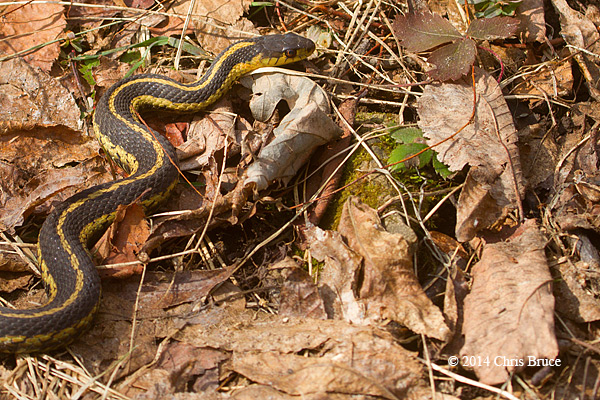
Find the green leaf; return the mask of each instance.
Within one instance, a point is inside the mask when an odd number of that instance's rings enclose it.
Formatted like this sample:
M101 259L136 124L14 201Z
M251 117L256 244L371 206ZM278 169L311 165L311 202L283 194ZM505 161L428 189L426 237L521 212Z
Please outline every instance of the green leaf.
M437 157L433 157L432 162L434 169L438 175L445 179L452 175L454 173L453 172L449 170L448 166L447 166L438 160Z
M83 50L82 44L82 40L79 38L71 40L70 39L70 43L73 48L76 52L81 53Z
M400 143L390 154L388 160L388 164L392 164L418 153L428 147L424 142L419 142L419 140L424 141L422 129L412 127L402 127L391 130L390 136ZM390 170L394 172L400 172L410 167L415 166L422 167L431 164L436 172L445 179L452 174L446 165L437 160L435 151L428 149L415 158L410 159L406 162L399 163L391 166Z
M423 139L423 133L421 129L413 127L402 127L392 131L391 136L394 139L399 143L412 143L419 139Z
M120 61L130 64L132 64L139 61L141 57L141 53L137 50L132 50L134 51L129 51L125 53L120 57Z
M208 53L198 47L185 40L182 46L182 50L194 56L208 58ZM169 37L167 44L174 48L178 48L180 40L175 38Z
M87 60L81 63L78 69L82 76L86 81L89 85L93 87L96 83L95 79L92 73L92 69L100 65L99 59L95 59L91 60Z
M391 164L397 162L417 153L426 148L427 148L427 145L423 143L409 143L398 145L390 154L388 160L388 164ZM432 154L431 150L427 150L416 158L419 162L417 166L422 166L426 164L431 161ZM407 167L405 162L393 165L389 168L393 171L397 172L401 171ZM414 163L415 159L411 159L409 162Z
M497 17L503 14L501 8L497 7L489 7L484 13L484 19L489 19Z

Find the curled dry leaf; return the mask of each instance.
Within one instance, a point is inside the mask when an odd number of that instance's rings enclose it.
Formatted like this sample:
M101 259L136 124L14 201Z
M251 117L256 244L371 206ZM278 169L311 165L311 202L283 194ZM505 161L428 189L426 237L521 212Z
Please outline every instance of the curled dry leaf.
M0 217L0 229L11 231L14 227L22 224L24 218L36 207L51 197L57 202L84 188L107 181L112 178L106 171L103 161L98 156L98 144L80 131L80 112L71 93L56 80L44 72L29 65L19 58L0 63L0 149L0 191L3 195L0 199L0 208L4 209Z
M225 352L217 349L203 348L198 348L185 343L174 342L166 345L154 369L136 379L134 385L128 384L126 380L122 385L123 394L130 398L143 399L164 399L167 393L171 394L189 391L199 394L214 394L219 385L219 368L221 363L231 357ZM221 397L209 397L215 399Z
M516 16L521 22L520 30L528 43L537 42L543 43L546 38L546 24L544 10L544 0L523 0L519 6Z
M374 319L388 318L397 321L415 332L444 341L449 338L450 332L439 309L431 301L422 289L414 273L409 243L402 235L389 233L382 226L376 211L361 202L355 197L350 197L344 205L338 230L348 242L349 247L362 256L364 260L362 285L359 290L360 299L364 302L367 312L367 317Z
M266 188L271 181L280 180L285 182L296 173L299 168L308 158L317 146L335 138L340 130L321 108L328 107L324 93L315 83L307 79L295 77L280 77L270 74L257 79L250 77L244 77L241 81L262 94L255 104L263 103L258 109L264 111L258 114L268 118L264 104L271 103L275 105L281 100L287 101L291 110L283 119L274 131L275 139L261 150L252 165L245 171L246 179L238 183L224 195L218 194L214 203L213 216L222 214L222 220L226 219L231 223L236 223L239 211L252 194L253 189L260 190ZM165 219L157 224L143 250L149 252L168 238L186 236L204 228L213 203L205 201L200 208ZM214 147L207 142L206 147L207 151L213 151ZM213 143L219 144L216 138ZM215 222L215 217L210 222Z
M256 183L256 190L264 190L270 182L279 181L286 183L293 177L317 147L335 139L340 135L341 131L328 115L330 110L327 97L320 87L310 79L282 74L262 74L262 75L246 77L241 81L244 85L251 88L255 96L251 102L250 107L254 117L261 121L266 121L272 114L278 103L282 100L286 101L290 107L290 111L282 120L279 125L273 132L275 138L260 151L255 162L248 169L245 184Z
M497 384L507 381L509 373L518 369L517 363L510 360L523 360L526 366L529 356L539 359L554 359L558 354L558 347L554 331L554 299L551 288L552 280L546 260L544 249L546 242L534 221L530 219L506 242L489 244L484 247L480 262L474 265L472 291L465 298L463 332L466 342L460 354L464 356L474 356L478 359L489 360L489 364L482 363L474 368L482 383Z
M355 291L362 262L362 257L356 253L345 244L339 232L323 230L309 223L303 233L309 245L312 257L325 264L319 276L319 289L329 318L336 319L343 319L356 323L363 323L365 316L364 305L358 301Z
M572 67L569 60L562 60L560 61L546 64L542 69L538 70L533 74L522 80L520 84L514 88L511 92L517 94L522 94L533 95L531 101L535 103L544 101L533 97L534 96L543 96L545 95L553 97L558 96L562 97L567 96L571 93L573 85L573 80Z
M457 239L462 242L469 240L480 230L488 228L509 210L516 208L523 190L521 170L517 145L517 137L510 111L503 97L501 89L493 78L483 71L477 71L475 78L477 95L474 121L451 139L436 146L436 144L458 132L467 122L473 108L473 87L469 79L450 84L446 83L428 85L418 101L419 125L428 139L427 144L435 147L440 161L449 166L450 171L460 171L466 164L472 167L458 202L456 232Z
M22 173L31 172L36 175L22 185L18 181L19 175L12 175L18 180L0 183L1 188L7 187L6 193L10 194L2 206L4 211L0 216L0 230L14 232L14 227L22 225L24 220L35 208L49 199L57 202L83 189L110 180L110 175L104 169L103 163L98 157L66 169L51 169L39 171L33 171L21 170L13 164L12 168ZM27 160L39 160L43 155L35 152L28 154ZM36 140L39 147L35 147L35 151L43 151L44 144ZM89 146L67 146L65 148L89 149Z
M211 109L210 115L203 115L195 116L188 133L188 139L183 145L178 147L178 157L180 160L180 168L184 171L191 170L195 168L206 168L216 152L222 151L228 144L231 133L235 128L236 119L232 109L231 102L226 98L221 98Z

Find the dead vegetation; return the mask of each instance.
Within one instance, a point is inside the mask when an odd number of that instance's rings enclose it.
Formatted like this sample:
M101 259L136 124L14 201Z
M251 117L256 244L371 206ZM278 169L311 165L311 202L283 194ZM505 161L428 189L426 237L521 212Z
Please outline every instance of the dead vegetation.
M467 6L440 2L401 4L379 0L318 2L303 0L252 3L248 1L107 2L2 4L0 8L0 256L2 302L23 309L43 304L45 295L39 283L35 245L40 224L54 206L74 193L121 175L103 157L90 127L93 105L110 85L127 75L145 70L190 82L202 74L213 55L239 37L294 30L318 43L316 55L284 74L268 71L247 77L210 110L194 116L145 115L146 121L176 144L186 180L161 213L146 218L136 205L126 208L93 251L104 281L101 309L91 329L65 350L46 355L5 356L0 365L0 397L26 399L474 399L478 398L535 399L592 399L600 396L598 205L600 200L599 155L600 10L595 5L563 1L482 2Z

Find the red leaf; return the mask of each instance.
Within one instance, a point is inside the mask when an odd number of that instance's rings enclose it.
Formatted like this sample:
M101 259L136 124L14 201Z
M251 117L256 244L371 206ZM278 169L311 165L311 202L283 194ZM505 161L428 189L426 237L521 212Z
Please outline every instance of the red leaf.
M436 14L430 13L417 13L397 16L393 24L394 34L407 50L415 52L424 51L451 41L462 38L462 36L450 22Z
M437 67L428 73L432 78L443 81L450 80L456 80L465 75L470 71L472 65L475 60L476 52L476 45L474 41L467 38L462 39L447 45L433 51L427 60Z
M467 36L477 39L484 40L490 40L506 38L514 34L517 30L520 22L517 19L509 17L495 17L493 18L486 18L473 20L469 26L467 33Z

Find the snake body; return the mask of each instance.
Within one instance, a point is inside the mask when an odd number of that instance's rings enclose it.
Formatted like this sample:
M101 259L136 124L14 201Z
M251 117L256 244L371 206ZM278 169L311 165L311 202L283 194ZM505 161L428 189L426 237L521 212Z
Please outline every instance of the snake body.
M166 200L178 181L175 150L168 140L155 132L151 132L138 119L137 110L151 108L183 112L192 112L201 110L215 101L241 76L262 66L277 66L304 59L314 51L314 42L290 32L284 35L271 35L243 40L233 44L219 54L201 80L188 84L182 84L161 75L145 74L137 75L120 81L110 88L98 103L93 118L94 132L107 154L128 174L127 178L93 187L74 195L56 207L43 224L39 236L38 257L48 297L47 304L35 309L15 309L0 307L0 352L16 353L48 351L66 346L90 325L100 303L101 285L89 249L100 237L114 219L117 207L139 201L147 212L153 210Z

